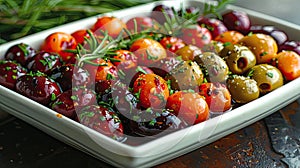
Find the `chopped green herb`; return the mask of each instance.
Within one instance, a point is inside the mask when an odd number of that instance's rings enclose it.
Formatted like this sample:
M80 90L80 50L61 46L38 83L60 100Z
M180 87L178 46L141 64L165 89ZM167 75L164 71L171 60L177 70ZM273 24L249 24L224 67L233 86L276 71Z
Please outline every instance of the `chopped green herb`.
M274 74L271 72L267 72L266 75L271 78L273 78Z
M265 51L261 53L260 56L264 56L268 54L269 53Z
M55 99L57 98L55 93L51 93L51 101L57 100Z
M73 100L78 100L78 96L74 95L72 95L71 98Z

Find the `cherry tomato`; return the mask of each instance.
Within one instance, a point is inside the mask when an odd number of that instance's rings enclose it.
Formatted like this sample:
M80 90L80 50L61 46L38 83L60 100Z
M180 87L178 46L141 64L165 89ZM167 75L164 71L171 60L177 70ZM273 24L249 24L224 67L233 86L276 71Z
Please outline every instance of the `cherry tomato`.
M292 51L283 51L277 54L277 66L278 68L282 73L286 80L290 81L299 77L300 75L300 57L296 52Z
M24 68L19 64L15 62L8 60L0 60L0 85L2 85L8 88L13 90L15 87L16 82L19 77L25 75L26 73L26 69Z
M88 34L86 29L82 29L78 30L72 33L71 35L75 38L77 43L83 44L85 40L85 38L83 37L89 38L89 34Z
M250 34L246 36L243 37L238 43L247 47L255 54L257 63L259 64L262 63L270 63L271 60L277 56L278 47L276 41L270 36L265 34L258 33L254 34Z
M68 62L71 60L75 60L75 54L68 52L67 52L64 50L71 49L76 49L77 45L76 39L74 37L67 33L61 32L55 32L46 37L46 38L41 46L41 48L40 49L45 51L48 52L54 52L58 53L61 57L63 61Z
M166 51L162 45L158 42L152 39L146 38L142 38L133 42L133 43L130 47L130 51L134 53L138 58L138 64L140 65L144 65L146 66L156 62L164 58L166 58L167 54Z
M185 121L190 125L196 124L204 121L208 119L209 117L209 109L208 105L205 100L205 98L197 93L193 92L192 92L179 91L169 96L167 101L166 108L171 110L176 116Z
M219 83L204 83L200 85L199 90L199 94L205 97L205 101L206 101L209 107L210 111L215 112L224 112L230 109L231 107L231 96L229 91L226 86L226 85Z
M217 41L224 43L229 42L233 44L237 44L239 41L240 40L244 37L244 35L237 31L231 30L233 31L227 31L217 36L214 40Z
M152 18L148 17L134 17L130 19L126 22L127 29L133 33L137 33L150 28L155 28L154 26L154 22ZM137 29L136 31L138 32L134 32L135 30L135 22L136 24L136 29Z
M121 32L125 27L126 29L126 24L121 20L119 18L107 16L102 16L104 17L99 17L94 25L93 25L91 29L94 33L98 35L100 35L104 34L102 33L107 31L108 35L113 36L111 37L116 38Z
M183 41L182 39L176 37L170 36L166 37L163 38L159 41L162 46L169 51L173 53L174 53L179 49L185 46L186 45Z
M190 45L194 45L200 48L204 46L205 45L210 43L212 39L212 35L210 31L207 28L199 26L200 25L194 25L194 27L188 28L183 28L181 31L182 34L179 36L186 44Z
M148 107L157 108L163 108L169 95L169 91L167 83L163 78L155 74L142 74L135 80L133 88L133 92L136 96L139 101L140 106L144 108L150 108Z
M116 60L112 62L115 66L117 66L118 69L123 69L121 70L133 68L137 66L137 58L133 53L128 50L120 50L122 49L115 51L116 55L113 58Z

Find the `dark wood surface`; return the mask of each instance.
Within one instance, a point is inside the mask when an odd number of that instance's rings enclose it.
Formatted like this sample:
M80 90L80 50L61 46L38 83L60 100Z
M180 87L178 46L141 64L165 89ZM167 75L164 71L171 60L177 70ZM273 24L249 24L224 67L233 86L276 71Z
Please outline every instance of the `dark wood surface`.
M201 167L215 167L219 168L226 167L277 167L299 167L299 145L300 140L299 125L300 108L299 103L296 101L281 110L247 127L229 135L204 147L197 149L187 154L161 164L154 167L157 168L173 168L178 167L182 168ZM0 125L0 168L33 168L37 167L50 168L70 167L75 168L82 168L113 167L73 148L55 139L26 123L18 119L12 119Z

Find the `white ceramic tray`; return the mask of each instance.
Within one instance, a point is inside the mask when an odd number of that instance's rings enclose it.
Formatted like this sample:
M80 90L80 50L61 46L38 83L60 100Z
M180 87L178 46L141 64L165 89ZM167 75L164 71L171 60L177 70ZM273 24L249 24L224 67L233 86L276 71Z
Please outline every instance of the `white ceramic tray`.
M213 118L207 121L173 133L164 136L136 146L133 146L118 142L65 117L57 117L57 113L15 92L0 86L0 108L13 115L31 124L58 139L99 159L118 167L149 167L166 161L189 152L223 137L261 119L285 106L295 100L300 96L300 79L297 79L256 100L244 105L224 114ZM91 27L98 17L95 16L57 27L4 44L0 46L0 59L3 58L5 51L12 45L22 42L29 44L37 49L42 40L48 35L53 32L60 31L71 33L80 28L86 28ZM245 9L232 6L227 6L226 10L235 9L247 12L251 19L252 23L267 25L273 25L287 32L290 38L296 40L300 40L299 26L273 17ZM117 17L124 16L132 16L149 12L159 3L179 8L181 1L164 1L160 2L152 3L110 13L109 14ZM200 6L204 4L199 1L182 1L187 6L195 5Z

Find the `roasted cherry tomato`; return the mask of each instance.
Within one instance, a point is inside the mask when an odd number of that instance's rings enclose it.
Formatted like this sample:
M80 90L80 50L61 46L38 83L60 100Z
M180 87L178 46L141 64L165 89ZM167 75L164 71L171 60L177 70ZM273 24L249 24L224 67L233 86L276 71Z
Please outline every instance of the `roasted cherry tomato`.
M233 31L233 30L231 31L227 31L217 36L214 40L217 41L224 43L228 42L234 44L238 43L240 39L241 40L244 36L244 35L237 31Z
M56 82L42 74L27 74L18 78L16 84L16 91L21 94L33 100L46 106L48 106L51 101L51 99L55 99L61 92L60 88L57 84Z
M119 50L115 51L116 55L112 57L116 60L112 61L112 63L116 66L117 66L118 69L127 70L125 69L135 68L137 65L137 56L133 54L133 53L128 50Z
M146 108L152 107L153 108L163 108L169 95L169 91L167 83L163 78L155 74L142 74L135 80L133 88L133 92L136 96L138 100L141 107Z
M78 119L80 123L90 128L107 136L117 138L122 138L123 134L123 126L121 122L121 121L115 112L108 108L102 106L94 105L90 105L92 106L87 106L80 111L78 115Z
M210 111L215 112L223 112L227 111L231 109L231 97L230 93L225 84L217 83L204 83L200 85L199 90L199 94L205 97L205 101L206 101L209 107Z
M127 29L133 33L138 33L145 30L149 29L150 32L152 30L150 29L155 29L155 25L153 19L149 17L134 17L130 19L126 22Z
M204 121L208 119L209 117L209 109L208 105L205 100L205 98L197 93L193 92L183 91L179 91L175 93L171 95L170 95L167 101L166 108L172 111L176 116L185 121L190 125L196 124Z
M179 49L185 46L186 45L183 41L182 39L176 37L170 36L166 37L163 38L159 41L162 46L169 51L173 53L174 53Z
M54 52L58 53L61 57L63 61L68 62L72 61L70 62L74 63L76 61L74 53L68 52L65 50L69 50L76 49L77 45L76 39L74 37L67 33L63 32L55 32L46 37L40 49L45 51L48 52Z
M4 56L6 60L10 60L18 62L20 64L25 67L27 63L27 60L31 57L32 57L36 54L36 50L35 50L30 46L29 45L24 43L20 43L12 46L7 50Z
M42 72L46 74L49 74L52 69L56 67L62 66L63 62L60 56L56 53L52 53L41 51L32 57L28 59L28 61L27 68L32 71L36 72L38 71Z
M250 34L246 36L243 37L238 43L247 47L254 53L256 57L256 61L258 64L263 63L270 63L272 59L276 57L277 55L278 47L276 42L271 36L264 34L257 33L255 34Z
M90 36L86 29L82 29L78 30L72 33L71 35L75 38L77 43L79 44L83 44L85 40L85 36L87 38L91 37Z
M212 35L210 31L207 28L199 26L200 25L194 25L193 27L185 28L184 27L181 31L181 35L179 36L186 44L190 45L194 45L200 48L204 46L205 45L210 43L212 39Z
M26 69L24 68L19 64L15 62L7 60L0 60L0 85L2 85L10 89L14 90L17 79L21 76L26 74Z
M278 68L282 73L284 77L287 81L290 81L299 77L300 75L300 57L296 52L292 51L280 51L277 56L276 63Z
M146 66L156 62L164 58L166 58L167 54L166 51L162 45L158 42L152 39L146 38L142 38L133 42L133 43L130 47L130 51L134 53L138 58L138 64L140 65L144 65Z
M115 38L121 33L124 28L126 28L126 24L121 20L119 18L108 16L101 16L103 17L99 17L96 22L92 27L91 30L97 35L103 35L104 32L106 32L111 36L114 38Z

